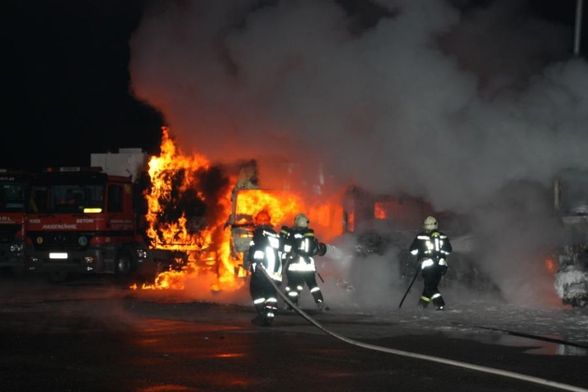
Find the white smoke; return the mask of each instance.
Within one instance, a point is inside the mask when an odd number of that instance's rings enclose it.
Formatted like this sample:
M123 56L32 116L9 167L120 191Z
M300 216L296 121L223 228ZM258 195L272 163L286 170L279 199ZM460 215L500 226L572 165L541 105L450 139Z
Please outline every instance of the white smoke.
M561 28L524 15L524 2L498 1L487 7L463 12L448 2L421 0L376 1L392 15L359 32L349 29L352 18L337 1L226 1L156 2L147 11L132 40L131 74L134 93L161 110L181 144L219 160L278 155L292 161L321 161L328 172L342 184L353 183L374 192L406 192L429 199L436 208L469 213L476 217L478 233L493 239L496 245L480 258L502 283L515 265L534 266L536 261L524 260L552 239L529 236L511 246L510 236L530 225L518 226L509 213L530 194L526 187L513 189L508 185L523 180L531 189L546 188L554 175L563 167L588 167L585 157L588 135L585 131L588 109L588 65L581 59L545 63L536 59L561 59L568 37ZM548 204L520 216L541 227L552 227ZM502 288L514 297L516 284L504 284Z

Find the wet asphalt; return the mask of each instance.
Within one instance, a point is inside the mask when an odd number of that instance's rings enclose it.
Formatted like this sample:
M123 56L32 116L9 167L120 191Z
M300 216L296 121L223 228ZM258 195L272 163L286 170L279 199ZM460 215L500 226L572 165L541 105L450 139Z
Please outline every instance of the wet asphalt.
M51 285L39 279L2 276L0 283L0 391L285 391L551 391L556 389L435 363L373 351L347 344L324 334L294 313L280 313L273 327L261 327L250 324L254 314L250 307L171 299L165 294L141 295L114 281L94 280L76 284ZM531 375L588 389L588 355L538 355L529 353L529 347L506 345L479 338L412 329L401 323L377 322L358 314L317 313L308 311L327 328L349 336L358 336L366 343L452 359Z

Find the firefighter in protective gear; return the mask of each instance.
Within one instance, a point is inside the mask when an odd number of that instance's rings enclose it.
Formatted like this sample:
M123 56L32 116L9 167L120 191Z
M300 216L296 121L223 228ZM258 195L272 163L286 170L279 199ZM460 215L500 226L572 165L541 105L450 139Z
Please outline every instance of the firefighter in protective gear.
M438 289L438 285L442 277L446 272L448 267L447 260L447 256L453 251L448 237L438 230L438 223L435 217L429 216L425 219L423 226L423 231L416 236L410 248L410 253L417 258L424 281L424 288L418 304L425 309L431 301L437 310L443 310L445 305L444 299Z
M326 245L322 243L315 237L314 232L309 226L310 222L306 215L299 213L294 220L294 224L291 228L284 226L280 231L282 258L286 271L287 282L286 291L288 296L291 301L297 304L306 283L319 310L323 310L325 305L323 296L315 278L316 270L315 262L313 256L317 255L322 256L326 253Z
M275 289L260 269L264 268L268 275L279 285L282 279L282 264L279 256L280 240L279 236L273 228L271 224L271 218L267 211L263 210L254 216L255 228L249 249L245 258L244 263L251 273L250 280L250 293L256 310L258 315L252 322L266 326L270 326L275 318L277 310L277 294Z

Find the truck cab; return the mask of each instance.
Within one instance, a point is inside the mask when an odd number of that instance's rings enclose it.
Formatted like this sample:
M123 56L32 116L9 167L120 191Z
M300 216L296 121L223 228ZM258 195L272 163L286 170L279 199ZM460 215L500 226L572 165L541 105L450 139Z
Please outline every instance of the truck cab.
M25 268L23 253L24 225L26 201L28 197L30 184L30 174L22 172L0 169L0 270L19 273L24 272Z
M32 268L47 273L57 281L72 273L84 274L95 273L115 274L125 276L138 271L147 260L147 248L137 230L137 220L133 204L133 183L129 177L109 175L96 168L75 168L49 169L35 177L31 184L31 197L25 224L26 235L25 254Z

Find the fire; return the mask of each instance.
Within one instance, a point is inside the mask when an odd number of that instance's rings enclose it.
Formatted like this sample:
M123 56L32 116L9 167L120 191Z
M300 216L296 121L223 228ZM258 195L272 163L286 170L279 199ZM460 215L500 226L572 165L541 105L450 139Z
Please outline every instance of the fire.
M386 209L383 204L384 203L379 202L375 202L377 203L374 203L374 218L380 220L385 220L388 218L388 214Z
M188 277L207 272L216 273L219 284L237 287L241 286L234 275L235 267L229 259L229 234L223 226L230 213L230 187L226 185L226 191L215 200L208 200L208 196L200 190L201 186L198 181L207 171L211 170L211 164L204 156L196 154L191 156L184 155L176 146L167 128L163 128L161 154L150 158L148 165L148 173L152 184L145 196L149 208L146 215L147 233L151 248L186 252L187 261L180 271L172 270L160 273L152 285L143 285L142 289L184 289ZM185 211L180 211L176 219L170 219L166 214L166 209L171 210L171 214L178 214L178 206L179 202L190 203L196 201L207 206L212 206L216 213L214 221L194 222L195 217L187 217Z
M302 209L302 202L298 196L291 194L281 194L259 189L246 189L239 191L237 196L236 209L236 215L253 217L259 212L265 209L270 214L272 225L285 224L288 218L292 218Z
M172 198L172 193L185 191L193 185L193 176L185 175L180 178L179 183L173 175L181 171L191 173L210 168L208 160L202 156L196 155L189 157L179 154L167 128L163 127L163 131L160 156L152 156L148 164L148 172L152 185L149 192L145 195L148 206L148 211L146 215L146 220L148 224L147 235L151 242L150 246L157 249L178 250L195 250L206 245L208 238L205 237L210 233L191 233L186 229L187 218L183 214L176 222L161 222L159 215L162 211L162 202L170 202ZM174 185L179 189L173 189Z
M243 264L243 254L235 252L234 239L230 238L234 227L253 227L253 217L263 209L268 210L273 226L290 224L297 213L306 211L318 235L323 231L328 238L320 238L325 240L341 233L342 211L339 203L330 202L314 206L306 205L300 196L290 192L273 191L246 187L239 190L238 175L229 176L218 194L212 195L203 191L202 178L213 174L214 167L204 156L196 154L191 156L184 155L176 146L167 128L163 128L161 155L151 157L148 166L148 172L152 185L145 195L148 207L146 216L147 232L151 248L184 252L187 256L181 270L171 270L160 273L153 284L142 285L141 289L185 289L188 279L197 279L204 274L215 275L217 280L209 286L212 291L235 290L243 285L246 272L239 266ZM182 204L196 203L200 206L205 205L204 211L196 218L178 207ZM133 284L132 289L139 288Z

